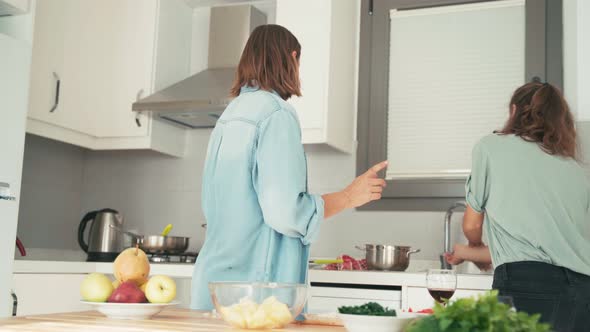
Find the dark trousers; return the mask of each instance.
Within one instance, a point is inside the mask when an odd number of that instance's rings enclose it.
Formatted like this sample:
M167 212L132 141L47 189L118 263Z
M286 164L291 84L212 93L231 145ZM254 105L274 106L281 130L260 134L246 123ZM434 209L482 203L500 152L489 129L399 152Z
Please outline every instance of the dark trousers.
M541 314L541 321L551 324L553 329L559 332L571 331L590 332L590 276L577 273L565 268L541 262L516 262L501 265L495 269L493 287L499 291L499 295L511 296L515 307L518 311L522 311L532 314Z

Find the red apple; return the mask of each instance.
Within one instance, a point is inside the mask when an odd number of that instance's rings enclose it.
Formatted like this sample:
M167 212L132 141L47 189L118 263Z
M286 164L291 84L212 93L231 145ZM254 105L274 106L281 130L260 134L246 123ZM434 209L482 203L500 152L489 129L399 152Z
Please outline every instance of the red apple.
M111 295L108 299L108 302L119 303L143 303L147 302L146 296L133 281L128 281L122 283Z

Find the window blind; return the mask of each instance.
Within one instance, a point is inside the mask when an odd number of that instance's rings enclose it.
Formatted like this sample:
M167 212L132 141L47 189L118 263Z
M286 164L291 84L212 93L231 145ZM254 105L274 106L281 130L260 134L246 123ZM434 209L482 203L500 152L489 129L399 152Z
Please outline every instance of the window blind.
M507 0L398 11L393 9L390 13L390 43L388 125L387 153L390 164L386 175L388 179L430 178L437 179L466 177L470 173L472 147L480 138L501 128L508 116L510 97L514 90L525 82L525 0Z

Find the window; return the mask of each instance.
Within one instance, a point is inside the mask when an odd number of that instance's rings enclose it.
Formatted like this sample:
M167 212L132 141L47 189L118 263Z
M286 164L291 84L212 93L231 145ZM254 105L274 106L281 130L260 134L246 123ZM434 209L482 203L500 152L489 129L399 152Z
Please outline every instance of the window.
M454 201L464 199L464 182L470 171L472 146L482 137L501 127L508 115L508 102L513 90L535 76L561 86L561 2L532 0L469 1L438 0L373 0L363 2L361 25L361 58L359 78L359 102L357 171L361 173L374 163L387 159L391 162L386 175L389 183L381 200L365 208L375 210L444 210Z

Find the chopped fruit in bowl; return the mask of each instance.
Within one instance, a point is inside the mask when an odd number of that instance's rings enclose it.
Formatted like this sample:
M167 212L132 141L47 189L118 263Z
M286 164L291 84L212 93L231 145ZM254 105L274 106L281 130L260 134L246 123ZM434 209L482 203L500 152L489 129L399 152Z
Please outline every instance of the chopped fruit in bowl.
M246 329L279 329L293 322L302 311L306 301L307 291L307 286L299 284L253 283L210 283L209 287L213 302L217 311L227 323L237 328Z

